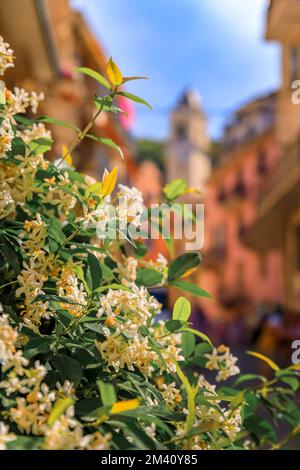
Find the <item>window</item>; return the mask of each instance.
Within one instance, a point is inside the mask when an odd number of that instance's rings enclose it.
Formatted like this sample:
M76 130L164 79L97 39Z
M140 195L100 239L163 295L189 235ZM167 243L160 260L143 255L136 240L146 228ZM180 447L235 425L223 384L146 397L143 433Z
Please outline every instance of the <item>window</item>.
M218 194L218 200L221 204L222 203L226 201L227 195L225 190L222 186Z
M181 124L177 126L175 131L176 137L179 140L185 140L187 137L187 130L185 126Z
M245 235L247 231L247 228L243 221L240 221L239 225L238 226L238 236L239 238L243 238Z
M243 173L240 171L238 175L236 184L234 189L234 193L239 197L242 198L246 197L247 193L247 189L245 184L244 182Z
M265 152L264 151L260 151L258 155L257 166L257 170L259 174L259 175L263 176L266 174L267 170L267 156Z
M296 266L297 272L300 272L300 225L297 225L295 228L296 247Z
M212 234L212 240L214 248L221 251L224 250L226 241L226 236L225 227L224 225L220 225L220 226L214 228Z
M259 258L259 267L261 276L266 277L268 274L268 258L266 254L267 253L262 253Z
M238 293L240 293L244 290L245 284L244 285L245 277L245 266L243 262L242 261L238 261L236 268L236 274L237 278L236 279L237 284L237 288L240 292Z
M290 77L292 82L298 79L299 78L298 73L299 52L297 47L294 46L290 48Z

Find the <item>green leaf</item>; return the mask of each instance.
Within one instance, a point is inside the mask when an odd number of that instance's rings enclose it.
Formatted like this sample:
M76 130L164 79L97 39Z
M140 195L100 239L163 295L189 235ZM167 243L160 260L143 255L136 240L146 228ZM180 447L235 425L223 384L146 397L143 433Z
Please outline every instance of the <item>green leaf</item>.
M182 334L182 347L183 353L185 358L188 358L193 353L195 346L195 337L193 333L189 332L186 332Z
M240 407L240 406L244 401L244 392L242 391L238 393L233 397L233 398L231 402L230 406L232 410L235 410Z
M179 281L172 282L171 285L178 288L185 292L187 292L195 296L202 297L210 299L212 299L212 296L206 291L200 287L194 284L181 280L177 280Z
M10 241L6 236L2 236L4 237L0 237L0 249L5 260L13 269L17 274L19 274L21 270L20 263L16 250L16 246L13 246Z
M261 439L265 439L274 442L276 439L276 433L272 425L267 421L263 418L257 415L254 415L247 417L244 422L245 427L249 432L254 433L257 437Z
M82 324L83 322L85 327L86 328L90 330L103 335L103 324L99 323L99 320L94 318L92 319L94 320L92 323L91 319L85 319L85 321L84 322L84 317L82 320ZM96 324L95 321L95 320L98 320Z
M235 380L234 385L235 386L243 383L249 381L259 380L262 382L266 382L267 380L265 377L257 374L243 374L245 375L241 375Z
M62 229L60 222L54 217L53 216L50 220L48 228L48 233L49 237L53 238L55 241L62 245L65 242L66 238L66 237L63 232Z
M180 278L190 270L196 267L200 264L201 260L200 254L196 252L190 252L180 256L172 262L169 268L168 280L171 282L176 280Z
M100 287L100 286L102 279L102 271L101 266L99 260L94 254L90 253L88 255L87 261L91 278L92 284L92 289L93 291Z
M259 400L257 396L254 391L249 390L245 392L245 404L243 412L245 418L256 414L256 411Z
M84 306L84 304L81 304L67 297L64 297L53 294L46 295L44 294L38 294L32 301L32 302L45 301L53 302L66 303L73 305L77 305Z
M137 271L137 277L136 282L138 286L142 286L143 285L149 287L158 285L162 282L163 276L163 274L153 269L149 268L137 268L136 273Z
M139 241L136 241L136 245L135 252L136 257L141 258L148 252L148 247L143 243Z
M131 76L127 77L123 77L122 84L123 84L130 81L148 79L148 77L144 76Z
M86 137L92 140L96 141L113 149L117 151L120 155L122 159L124 159L124 155L122 150L114 141L109 138L95 136L92 134L86 134Z
M165 323L165 327L166 327L168 331L172 332L180 330L184 324L185 323L179 320L170 320Z
M113 284L107 284L109 285L101 286L94 291L100 293L110 289L115 290L123 290L129 292L131 292L131 290L127 287L123 285L115 283L111 283Z
M93 244L84 243L84 246L81 241L81 243L80 243L73 241L72 240L72 245L73 245L77 246L79 250L88 251L93 251L98 252L105 253L105 250L102 248L92 245ZM75 248L74 250L75 252L77 248Z
M189 362L193 365L195 365L199 367L204 367L207 361L207 358L203 355L205 354L212 351L212 345L207 342L201 342L203 343L198 343L195 348L194 355L193 357L189 358Z
M75 387L78 386L82 378L83 374L82 368L79 362L71 357L64 354L59 354L51 360L52 365L58 372L60 377L60 381L65 382L63 381L68 380L73 383Z
M78 72L86 75L92 78L107 89L110 90L111 88L109 82L99 73L87 67L80 67L73 69Z
M16 439L12 441L7 443L7 449L10 450L37 450L41 448L43 442L43 438L41 437L34 436L16 435Z
M208 336L205 334L195 329L189 327L185 327L181 330L184 331L192 333L211 345L212 345L212 343Z
M209 422L204 422L198 425L199 426L194 426L191 431L187 434L186 438L187 438L201 434L212 432L222 428L222 424L218 421L207 421Z
M45 153L51 149L53 144L53 140L48 138L39 138L31 141L28 145L29 148L32 155L40 155Z
M188 187L186 181L182 179L177 179L167 184L163 189L163 191L169 201L172 201L177 198L184 194Z
M198 389L191 386L187 378L184 374L177 362L176 365L176 370L179 377L185 388L187 394L188 408L188 413L186 421L186 433L190 432L194 424L195 418L195 412L196 408L195 403L195 399Z
M189 318L191 314L191 305L189 301L185 298L183 297L179 297L176 301L173 310L172 319L174 320L187 321Z
M12 149L11 151L14 156L17 155L25 156L27 148L25 147L27 147L21 138L17 137L15 137L12 142Z
M269 365L274 371L279 371L280 369L278 365L273 361L264 355L263 354L251 351L246 351L247 354L257 358L263 361Z
M30 359L36 356L37 355L44 353L49 352L50 348L50 346L53 342L53 338L45 336L41 337L39 337L32 339L25 345L24 350L24 354L25 358Z
M203 342L205 343L198 343L195 348L195 354L199 356L206 354L207 352L211 352L212 351L212 347L211 344L207 343ZM207 361L206 357L205 360L206 361Z
M129 444L127 440L123 443L122 448L144 450L146 449L153 450L157 448L155 441L149 437L145 432L143 432L141 427L136 419L132 419L122 414L117 416L114 420L110 420L116 427L122 431L118 434L120 435L124 434L125 436L130 437L130 442L133 444ZM118 435L118 439L120 438Z
M111 96L106 96L102 98L96 95L94 98L94 102L96 106L97 109L105 112L109 112L117 114L120 113L124 113L126 114L122 109L118 107L113 104L113 100Z
M120 91L116 93L118 94L116 95L120 95L125 97L137 103L142 104L146 106L151 109L152 109L151 105L148 102L141 98L131 93L124 91Z
M99 415L100 410L103 409L102 405L99 398L85 398L76 402L75 407L76 416L79 416L79 418L90 417L96 419Z
M70 406L74 404L75 400L73 398L69 397L65 397L65 398L58 399L55 403L50 413L48 418L48 422L47 423L51 428L54 424L60 417Z
M111 407L117 400L117 399L114 387L112 384L103 382L103 381L98 380L97 383L103 405L103 406L107 407Z
M288 384L293 391L297 391L299 388L299 380L297 378L293 377L292 377L284 376L286 377L281 377L281 379L284 383Z
M85 277L84 272L81 266L74 264L73 263L72 268L78 278L83 284L87 292L90 293L90 288L87 282L86 281Z
M53 118L54 117L44 116L40 116L29 121L29 123L33 123L31 124L38 122L46 123L56 125L63 127L69 128L78 131L76 132L80 132L80 129L72 124L68 123L64 121Z
M171 238L164 238L168 251L169 255L173 257L174 255L174 242L173 238L169 237Z

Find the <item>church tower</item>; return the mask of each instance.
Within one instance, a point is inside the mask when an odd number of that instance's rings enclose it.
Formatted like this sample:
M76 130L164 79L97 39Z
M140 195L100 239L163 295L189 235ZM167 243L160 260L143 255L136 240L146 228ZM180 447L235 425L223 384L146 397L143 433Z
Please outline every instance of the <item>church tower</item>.
M168 182L178 178L185 179L189 186L203 191L205 184L210 176L211 172L211 162L208 155L209 141L206 129L206 117L201 106L201 99L199 95L196 91L185 91L178 102L171 114L171 126L170 135L168 140L166 157L167 163L167 178Z

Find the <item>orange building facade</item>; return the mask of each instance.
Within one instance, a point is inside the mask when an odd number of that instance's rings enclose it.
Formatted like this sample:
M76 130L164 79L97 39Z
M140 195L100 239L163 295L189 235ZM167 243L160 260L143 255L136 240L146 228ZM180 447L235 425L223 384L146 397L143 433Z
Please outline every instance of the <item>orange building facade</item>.
M72 124L81 129L89 122L96 110L93 100L95 93L100 95L104 92L95 80L74 71L76 67L84 66L89 67L105 75L107 57L101 45L96 39L81 14L72 9L69 0L9 0L0 0L0 33L11 45L17 59L15 68L8 71L6 80L10 87L15 85L45 93L46 98L40 107L39 112ZM134 174L136 170L133 159L134 145L128 130L131 118L126 121L116 115L102 113L92 129L92 134L111 138L120 146L125 156L123 163L118 152L111 148L86 139L74 152L73 159L78 169L99 179L105 167L118 166L120 179L125 182ZM72 128L48 125L51 130L55 144L50 157L56 158L61 156L62 145L69 146L76 134ZM120 106L125 107L128 114L132 117L132 107L126 99Z

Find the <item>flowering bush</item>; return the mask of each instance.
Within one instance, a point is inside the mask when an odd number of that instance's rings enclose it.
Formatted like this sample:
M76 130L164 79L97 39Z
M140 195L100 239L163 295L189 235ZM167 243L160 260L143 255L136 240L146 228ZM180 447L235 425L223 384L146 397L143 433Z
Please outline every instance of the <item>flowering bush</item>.
M68 149L64 149L60 159L52 163L43 156L52 146L51 136L44 124L48 122L63 124L45 116L29 119L23 115L29 108L34 113L43 96L17 89L10 91L1 81L0 96L0 312L0 356L1 366L0 389L0 449L226 449L280 447L299 432L300 412L293 398L298 388L299 367L293 366L283 370L264 356L253 353L269 364L275 376L270 380L258 375L241 375L228 386L217 388L204 378L203 369L216 371L216 381L221 382L240 373L236 361L226 346L213 347L208 337L192 328L189 322L190 303L182 296L175 303L172 319L166 322L159 320L160 304L148 291L148 287L174 285L195 295L209 296L206 292L182 278L200 263L199 253L186 253L169 264L161 255L156 261L145 261L146 245L121 236L121 228L130 224L138 228L141 222L142 196L136 189L120 185L116 191L117 170L104 171L102 181L97 182L76 172L72 166L71 152L83 138L93 138L116 149L113 141L88 134L100 111L122 112L114 103L114 98L120 94L140 103L148 104L141 99L122 90L120 86L127 81L138 77L124 77L111 59L107 67L107 79L87 68L77 69L98 81L109 92L105 97L95 96L96 114ZM97 237L97 225L110 221L112 203L117 207L114 216L120 236L115 239ZM13 65L13 51L0 38L0 74ZM170 203L186 191L186 186L176 182L165 188L166 203ZM288 436L277 444L276 429L282 420L292 427Z

